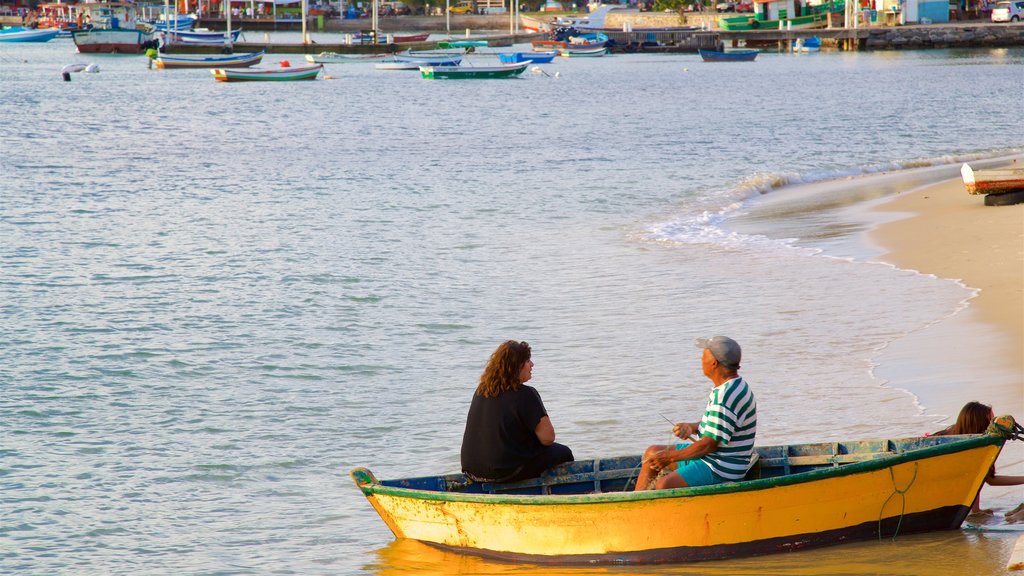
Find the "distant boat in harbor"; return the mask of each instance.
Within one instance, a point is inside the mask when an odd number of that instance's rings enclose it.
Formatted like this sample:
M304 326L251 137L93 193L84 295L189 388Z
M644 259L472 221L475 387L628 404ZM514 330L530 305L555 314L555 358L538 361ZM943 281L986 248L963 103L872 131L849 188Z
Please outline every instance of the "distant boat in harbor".
M144 24L145 29L135 27L138 22L136 4L128 2L103 1L99 2L84 2L77 5L84 22L90 23L92 28L72 31L72 37L79 53L140 53L150 47L156 47L157 41L151 27Z
M169 30L161 32L161 35L165 44L211 44L215 45L228 43L226 39L227 32L203 30ZM237 43L243 29L235 29L230 31L230 43Z
M505 53L499 53L498 55L500 62L509 64L530 61L535 64L551 63L558 54L558 50L552 50L548 51L525 52Z
M376 54L344 54L332 52L322 52L318 54L305 54L305 60L311 64L320 63L347 63L370 62L378 62L390 55L384 53Z
M283 66L279 68L261 69L246 68L242 69L226 69L218 68L210 70L216 80L224 82L257 81L290 81L315 80L323 68L323 64L317 64L312 66L292 67Z
M38 43L47 42L53 39L59 34L60 30L55 28L37 29L28 28L16 26L0 30L0 42L9 43Z
M760 51L756 50L746 50L718 51L703 49L697 50L704 62L747 62L755 60Z
M263 51L251 53L242 53L227 55L171 55L161 54L153 61L158 69L197 68L240 68L249 67L260 63L264 55Z
M503 64L495 66L423 66L419 67L423 79L486 79L509 78L520 75L530 63L529 61L519 63L509 64Z

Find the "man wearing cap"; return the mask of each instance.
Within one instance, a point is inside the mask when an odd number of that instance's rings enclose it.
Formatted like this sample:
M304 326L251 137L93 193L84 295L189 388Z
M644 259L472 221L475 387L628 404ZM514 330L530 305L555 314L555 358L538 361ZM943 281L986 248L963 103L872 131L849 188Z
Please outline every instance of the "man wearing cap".
M673 433L684 441L696 433L698 440L671 445L653 445L646 449L635 490L675 488L706 485L742 479L748 470L753 452L756 429L756 399L746 383L738 374L742 352L738 343L725 336L697 339L695 345L702 350L702 371L713 383L707 406L699 423L679 423L674 426Z

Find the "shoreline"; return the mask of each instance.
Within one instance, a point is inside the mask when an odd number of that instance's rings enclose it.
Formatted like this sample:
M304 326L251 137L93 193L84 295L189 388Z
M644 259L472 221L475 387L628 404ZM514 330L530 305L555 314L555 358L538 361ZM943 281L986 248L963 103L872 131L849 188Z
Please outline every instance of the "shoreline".
M967 194L960 179L955 178L899 193L870 208L871 212L885 214L890 217L869 232L868 236L883 252L877 259L900 268L956 281L976 292L967 298L962 308L948 319L958 324L951 330L937 330L917 345L929 346L928 338L944 340L935 347L949 346L949 338L970 338L973 330L980 329L996 342L987 358L971 358L982 368L992 364L1004 367L1017 377L1010 381L981 381L966 387L948 386L940 393L957 408L948 417L955 419L958 408L968 401L976 400L992 405L996 413L1011 413L1023 419L1024 391L1024 204L998 207L984 206L983 196Z

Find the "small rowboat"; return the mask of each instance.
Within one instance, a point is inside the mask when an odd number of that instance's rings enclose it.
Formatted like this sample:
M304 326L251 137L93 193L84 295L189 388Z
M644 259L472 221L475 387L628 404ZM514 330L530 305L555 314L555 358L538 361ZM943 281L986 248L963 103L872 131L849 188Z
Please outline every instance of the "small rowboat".
M966 189L969 194L997 194L1024 190L1024 168L1011 168L975 170L968 164L964 163L961 168L961 175Z
M561 49L566 47L568 43L564 41L548 40L539 40L531 42L532 50L536 52L542 52Z
M1009 416L997 417L985 434L763 446L755 448L757 457L744 480L699 487L632 492L641 456L569 462L546 472L539 478L513 483L477 483L462 474L379 480L366 468L354 468L349 475L396 537L413 539L448 550L509 561L537 563L612 564L674 562L734 558L932 531L958 529L966 518L986 476L1007 439L1022 439L1023 429Z
M0 42L9 43L25 43L32 42L36 43L47 42L56 37L60 33L60 29L56 28L35 29L16 26L0 30Z
M418 70L423 66L458 66L462 60L462 55L441 54L435 55L419 55L399 54L390 57L384 61L376 64L375 68L379 70Z
M322 52L316 55L306 54L305 57L306 61L312 64L321 63L348 63L371 62L378 62L389 55L384 53L376 54L341 54L333 52Z
M159 19L151 20L146 22L157 30L161 31L174 30L183 31L192 30L196 21L196 17L189 15L178 15L176 18L172 17L162 17Z
M486 47L489 43L485 40L455 40L453 41L440 41L436 44L441 49L452 48Z
M229 55L206 56L200 55L183 55L173 56L161 54L153 61L158 69L195 68L215 68L226 67L241 68L248 67L258 64L263 59L264 51L252 53L241 53Z
M273 69L216 69L210 70L217 81L233 82L242 81L284 81L315 80L323 68L322 63L310 66L296 67L284 67Z
M533 52L499 53L498 55L500 62L510 64L523 62L529 60L536 64L550 63L559 54L557 50L540 52Z
M760 52L757 50L737 50L724 52L702 49L698 49L699 53L704 62L740 62L753 61Z
M429 38L430 34L428 31L427 33L423 33L411 35L396 35L392 36L393 42L398 43L425 42Z
M423 78L428 79L484 79L509 78L520 75L532 61L527 60L521 63L509 64L504 64L496 66L419 66Z
M599 46L578 46L570 45L565 48L561 48L558 52L559 56L572 58L575 57L599 57L604 56L608 50L603 44Z
M178 44L226 44L226 32L173 30L161 32L165 43ZM236 29L231 31L231 43L236 43L242 31L241 29Z

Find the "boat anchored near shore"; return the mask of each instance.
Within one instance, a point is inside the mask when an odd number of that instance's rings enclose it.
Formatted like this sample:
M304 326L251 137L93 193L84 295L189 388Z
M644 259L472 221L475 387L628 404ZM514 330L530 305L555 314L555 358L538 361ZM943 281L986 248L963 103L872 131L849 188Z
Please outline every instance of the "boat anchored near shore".
M659 563L733 558L957 528L964 522L987 474L1007 439L1022 439L1023 430L1009 415L996 418L985 434L761 446L754 449L757 457L744 480L699 487L632 492L642 457L631 456L571 462L549 470L539 478L513 483L473 482L464 473L380 481L366 468L352 469L351 478L396 537L414 539L451 551L513 561L577 564Z

